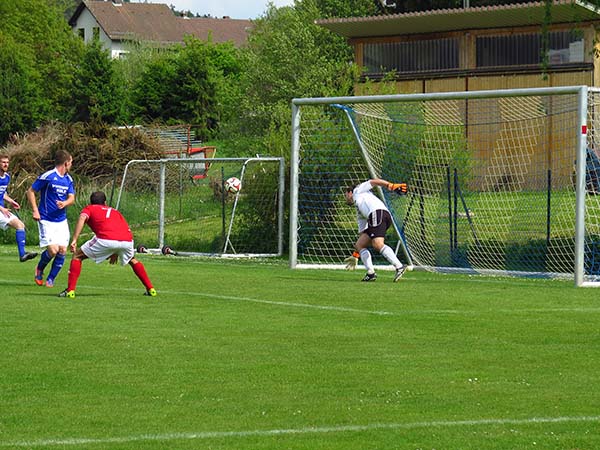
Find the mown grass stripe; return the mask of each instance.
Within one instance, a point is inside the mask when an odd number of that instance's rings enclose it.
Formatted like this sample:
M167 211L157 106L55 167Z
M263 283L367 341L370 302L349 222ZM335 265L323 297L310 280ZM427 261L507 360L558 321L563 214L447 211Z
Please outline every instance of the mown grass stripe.
M195 440L239 438L254 436L297 435L374 431L382 429L389 430L394 430L437 427L459 427L497 425L524 425L581 422L600 422L600 416L581 416L577 417L537 417L522 419L499 418L493 419L482 419L455 421L438 421L403 423L378 423L363 425L346 425L289 429L256 430L238 431L220 431L188 433L147 434L118 437L94 438L72 438L6 442L0 443L0 447L28 447L33 448L57 446L70 446L94 444L102 444L127 443L145 441L159 441L164 442L178 440Z

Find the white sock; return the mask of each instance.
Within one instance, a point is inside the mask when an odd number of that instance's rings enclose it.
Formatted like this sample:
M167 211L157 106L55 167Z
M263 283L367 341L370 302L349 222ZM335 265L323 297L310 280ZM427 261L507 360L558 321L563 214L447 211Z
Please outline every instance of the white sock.
M391 264L397 269L401 268L402 264L397 257L392 249L392 248L387 245L384 245L380 251L380 254Z
M367 269L367 273L371 274L374 273L374 267L371 254L368 249L364 248L360 250L360 254L361 260L366 268Z

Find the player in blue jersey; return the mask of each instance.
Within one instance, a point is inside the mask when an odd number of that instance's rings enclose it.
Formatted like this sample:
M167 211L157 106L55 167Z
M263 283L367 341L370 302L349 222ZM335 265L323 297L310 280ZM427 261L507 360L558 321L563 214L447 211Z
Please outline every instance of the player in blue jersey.
M9 205L16 210L20 209L20 204L10 197L6 191L10 182L10 174L8 173L9 161L9 156L3 153L0 157L0 229L7 230L9 226L16 230L15 234L20 260L22 262L35 258L38 253L26 252L25 247L26 236L25 227L22 221L6 207Z
M32 216L38 223L40 247L46 247L35 270L35 283L41 287L44 283L44 269L52 260L52 264L45 283L46 287L53 287L57 276L64 264L66 252L69 245L70 233L67 219L66 208L75 202L75 192L73 180L68 173L72 165L72 157L67 151L59 150L55 156L55 168L44 173L37 178L27 192L27 197L32 208ZM36 203L36 192L40 195L39 203Z

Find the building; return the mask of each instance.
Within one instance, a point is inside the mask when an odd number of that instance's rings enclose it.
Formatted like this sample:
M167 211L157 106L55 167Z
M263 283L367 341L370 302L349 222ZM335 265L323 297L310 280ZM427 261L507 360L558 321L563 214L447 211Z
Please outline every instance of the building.
M364 79L379 80L387 73L393 72L398 93L439 92L574 85L600 86L600 66L595 42L599 40L596 28L600 23L600 13L594 5L580 0L554 0L550 5L551 24L547 25L547 34L542 32L547 4L543 1L520 4L452 9L357 18L342 18L319 20L318 24L347 39L354 49L356 62L363 68ZM544 39L548 39L547 53L542 52Z
M117 58L128 52L128 44L141 41L158 46L167 46L183 43L185 35L192 35L202 40L211 40L215 42L231 42L238 47L244 45L247 39L247 34L252 25L252 21L227 18L195 18L179 17L165 4L143 3L123 3L119 0L106 1L90 0L82 0L68 23L86 42L97 37L110 52L113 58Z

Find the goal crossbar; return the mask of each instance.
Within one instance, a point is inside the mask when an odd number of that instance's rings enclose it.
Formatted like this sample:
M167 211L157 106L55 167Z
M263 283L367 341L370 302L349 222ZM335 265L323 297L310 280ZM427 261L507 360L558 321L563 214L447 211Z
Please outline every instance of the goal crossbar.
M409 195L402 199L378 192L392 213L397 253L404 262L426 270L451 271L574 279L576 286L595 285L600 273L600 230L595 193L590 192L590 152L595 153L600 109L597 90L583 86L345 97L300 98L292 100L292 119L290 205L290 266L294 268L311 267L343 267L342 260L351 251L356 235L353 215L339 198L340 188L374 178L409 182Z

